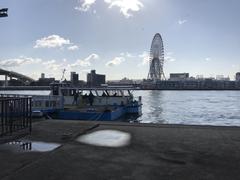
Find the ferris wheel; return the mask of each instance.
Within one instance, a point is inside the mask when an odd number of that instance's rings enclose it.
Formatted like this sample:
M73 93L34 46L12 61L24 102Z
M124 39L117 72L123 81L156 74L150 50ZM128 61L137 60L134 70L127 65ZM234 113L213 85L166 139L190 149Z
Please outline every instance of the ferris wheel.
M148 75L148 79L156 81L157 80L164 80L165 78L164 71L163 73L164 55L164 50L163 41L161 36L158 32L154 37L152 41L150 52L150 67Z

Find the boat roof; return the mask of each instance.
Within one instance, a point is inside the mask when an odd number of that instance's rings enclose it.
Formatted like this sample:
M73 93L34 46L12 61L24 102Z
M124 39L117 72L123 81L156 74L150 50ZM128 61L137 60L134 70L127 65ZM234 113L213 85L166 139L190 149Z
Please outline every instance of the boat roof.
M83 87L85 88L79 87L60 87L60 89L64 89L75 90L92 91L98 90L97 91L113 90L117 91L120 90L138 90L138 88L132 87L103 87L91 88L87 88Z

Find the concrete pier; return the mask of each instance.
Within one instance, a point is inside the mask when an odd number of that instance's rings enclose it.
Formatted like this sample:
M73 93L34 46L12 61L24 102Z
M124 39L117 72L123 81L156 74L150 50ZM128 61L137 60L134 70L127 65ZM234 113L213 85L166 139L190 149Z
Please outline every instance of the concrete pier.
M0 150L0 180L11 179L32 179L37 180L54 179L58 180L63 179L72 180L81 179L135 179L140 180L161 179L184 179L182 180L195 179L217 180L226 179L239 179L240 165L240 128L236 127L187 126L179 125L162 125L140 124L116 123L73 121L47 120L33 123L33 130L32 134L24 138L34 141L54 142L62 144L62 146L50 152L28 152L18 153L5 150ZM129 145L121 148L112 148L88 145L77 142L76 138L81 135L104 129L118 130L130 133L132 138Z

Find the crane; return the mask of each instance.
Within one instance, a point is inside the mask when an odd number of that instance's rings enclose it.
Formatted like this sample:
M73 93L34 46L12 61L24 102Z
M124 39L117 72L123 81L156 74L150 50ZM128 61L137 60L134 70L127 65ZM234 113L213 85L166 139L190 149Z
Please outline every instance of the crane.
M60 81L63 81L65 77L65 75L66 69L63 69L62 76Z

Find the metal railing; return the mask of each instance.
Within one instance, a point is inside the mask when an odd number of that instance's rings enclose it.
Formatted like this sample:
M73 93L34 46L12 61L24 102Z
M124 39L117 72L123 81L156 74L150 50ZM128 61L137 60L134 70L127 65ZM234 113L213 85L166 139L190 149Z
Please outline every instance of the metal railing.
M11 97L1 96L0 94L0 120L1 118L0 125L0 137L7 135L12 135L10 134L20 131L24 130L22 131L29 133L31 132L32 124L32 115L31 117L32 111L32 98L30 97Z
M21 98L32 98L32 111L38 110L42 110L42 111L46 110L50 110L63 109L64 107L63 100L64 100L62 96L50 95L33 95L15 94L0 94L0 98L3 97Z

